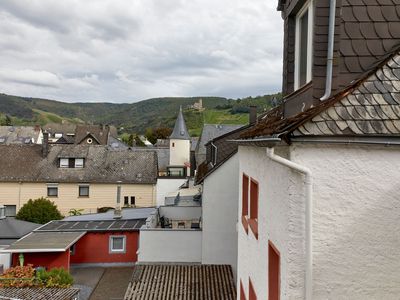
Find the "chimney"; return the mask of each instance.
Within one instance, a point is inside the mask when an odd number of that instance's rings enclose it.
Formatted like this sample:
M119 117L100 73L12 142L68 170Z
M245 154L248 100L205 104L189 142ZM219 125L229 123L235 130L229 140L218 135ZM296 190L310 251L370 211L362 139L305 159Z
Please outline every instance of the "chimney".
M49 148L49 134L48 132L44 132L43 134L42 149L42 154L43 158L46 158L48 154Z
M114 219L120 219L122 217L121 204L120 206L121 190L121 186L122 185L118 184L117 189L117 201L116 206L114 210Z
M257 106L253 105L252 104L249 108L249 124L251 125L256 123L257 121Z

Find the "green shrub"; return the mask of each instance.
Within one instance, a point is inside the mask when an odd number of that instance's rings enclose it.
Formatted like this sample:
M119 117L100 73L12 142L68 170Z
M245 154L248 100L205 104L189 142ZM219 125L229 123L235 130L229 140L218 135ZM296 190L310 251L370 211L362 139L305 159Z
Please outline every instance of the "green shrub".
M52 220L58 220L63 218L57 207L53 202L48 199L42 197L34 200L30 199L27 203L22 206L17 215L16 218L22 220L42 224L44 224Z
M63 288L70 287L73 283L73 278L70 274L69 272L62 268L54 268L49 271L43 270L45 269L38 270L36 275L37 279L41 282L42 285L48 288Z

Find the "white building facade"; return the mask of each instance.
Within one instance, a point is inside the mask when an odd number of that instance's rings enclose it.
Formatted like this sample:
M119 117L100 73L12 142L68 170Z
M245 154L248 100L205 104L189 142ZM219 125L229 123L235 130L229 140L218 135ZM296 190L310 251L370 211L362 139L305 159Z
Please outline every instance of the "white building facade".
M400 254L397 250L400 246L400 240L395 238L400 226L396 220L400 213L398 202L400 195L396 178L400 175L400 151L396 146L390 147L363 145L311 145L298 144L276 150L277 154L309 169L313 177L312 242L312 299L397 299L400 292ZM238 274L238 289L242 288L246 296L250 294L251 285L258 299L271 299L270 290L275 288L273 277L271 283L269 277L279 276L278 292L281 299L305 299L306 257L306 209L304 175L267 157L265 147L239 147L240 173L258 182L258 240L250 226L247 230L241 221L239 225ZM279 254L279 272L274 274L269 262L271 250ZM243 202L240 198L239 217L243 214ZM240 193L245 189L241 182ZM272 265L277 261L272 257Z
M227 264L232 266L234 275L236 274L237 258L237 228L236 230L238 205L237 198L239 188L237 175L239 170L239 165L238 154L236 153L203 180L203 186L202 203L203 211L202 216L203 220L202 253L202 264Z

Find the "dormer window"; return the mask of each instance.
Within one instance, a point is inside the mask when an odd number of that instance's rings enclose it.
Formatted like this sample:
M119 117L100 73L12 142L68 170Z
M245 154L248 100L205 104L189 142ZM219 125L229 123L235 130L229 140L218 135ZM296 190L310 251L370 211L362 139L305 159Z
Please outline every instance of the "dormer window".
M82 158L76 158L75 161L75 168L83 168L84 164L84 159Z
M61 158L60 161L60 168L68 168L69 166L69 159L67 158Z
M59 167L62 168L83 168L84 166L84 158L60 158L59 161Z
M294 81L296 90L311 81L312 75L312 51L313 29L314 10L313 6L314 0L309 0L298 13L296 16L296 30L295 53L295 79Z

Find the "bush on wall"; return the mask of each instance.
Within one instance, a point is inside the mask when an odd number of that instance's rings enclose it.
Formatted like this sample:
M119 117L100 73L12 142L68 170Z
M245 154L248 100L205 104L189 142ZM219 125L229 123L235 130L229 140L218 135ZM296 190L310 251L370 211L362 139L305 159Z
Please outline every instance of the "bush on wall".
M27 203L22 206L17 215L16 218L22 220L40 224L44 224L52 220L59 220L63 218L57 207L53 202L46 198L42 197L34 200L30 199Z

